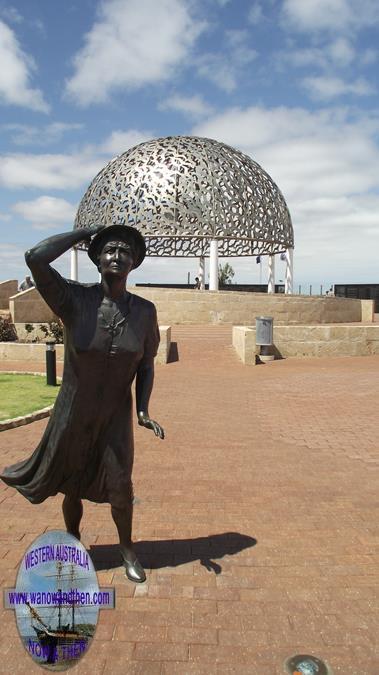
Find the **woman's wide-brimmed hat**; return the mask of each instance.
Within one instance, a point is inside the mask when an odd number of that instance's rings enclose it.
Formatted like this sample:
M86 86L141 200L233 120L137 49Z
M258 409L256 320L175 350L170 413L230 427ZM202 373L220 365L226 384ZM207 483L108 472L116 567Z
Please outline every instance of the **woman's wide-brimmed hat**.
M146 246L144 238L140 232L134 227L123 225L112 225L107 226L92 238L88 250L88 255L97 267L98 265L98 257L105 242L111 240L109 239L121 240L131 244L135 254L133 269L137 268L141 264L145 257L146 253Z

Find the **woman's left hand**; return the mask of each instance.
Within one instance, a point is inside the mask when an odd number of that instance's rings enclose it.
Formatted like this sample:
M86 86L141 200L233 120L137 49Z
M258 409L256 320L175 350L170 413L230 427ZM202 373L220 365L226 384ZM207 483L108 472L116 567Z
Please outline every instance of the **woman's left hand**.
M156 436L164 440L164 431L162 427L155 421L150 418L147 414L143 412L138 412L138 424L145 427L145 428L153 430Z

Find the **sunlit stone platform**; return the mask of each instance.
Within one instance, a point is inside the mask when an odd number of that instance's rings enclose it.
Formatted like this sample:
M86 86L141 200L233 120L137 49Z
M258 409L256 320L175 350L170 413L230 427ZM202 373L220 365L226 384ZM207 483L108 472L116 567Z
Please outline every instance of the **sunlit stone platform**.
M363 356L379 354L379 324L366 325L348 324L331 324L327 325L298 325L294 326L274 325L274 333L272 353L278 358L299 357L346 356ZM251 365L256 363L256 356L259 352L259 347L256 346L256 329L252 326L233 326L233 347L244 364Z

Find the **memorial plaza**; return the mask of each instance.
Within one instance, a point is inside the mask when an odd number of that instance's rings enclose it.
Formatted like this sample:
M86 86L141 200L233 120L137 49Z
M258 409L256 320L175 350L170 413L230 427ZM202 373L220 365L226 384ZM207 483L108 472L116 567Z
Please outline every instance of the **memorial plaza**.
M166 439L162 442L135 424L135 497L134 534L137 553L147 572L147 583L136 585L125 579L109 505L85 503L81 539L94 560L100 586L115 586L116 609L101 610L95 638L89 652L70 672L95 675L110 673L181 675L217 673L226 674L277 675L285 673L285 660L296 654L310 654L326 662L332 673L343 675L375 675L379 672L378 635L379 624L378 601L379 558L378 439L379 355L345 357L289 358L255 366L242 363L232 346L232 325L172 325L170 362L158 365L150 412L165 427ZM61 494L33 507L15 490L0 483L2 550L0 562L1 585L5 588L15 584L18 565L29 544L46 529L62 529ZM13 610L2 610L0 644L0 673L40 672L21 645ZM2 432L0 436L2 466L26 458L38 443L47 422L42 420ZM2 370L44 371L44 361L1 361Z
M146 583L134 584L126 577L108 504L85 503L81 540L94 561L100 586L116 588L116 609L102 609L92 646L72 672L95 675L122 673L148 675L234 674L375 675L379 672L378 635L379 524L378 475L379 322L374 301L365 297L306 297L293 294L294 233L290 214L279 188L257 163L230 147L207 138L169 137L143 143L114 159L93 179L79 206L71 245L71 280L80 280L80 258L89 244L80 240L80 230L96 223L134 226L145 236L148 257L198 258L197 289L132 288L132 292L152 301L157 309L161 335L150 414L166 430L163 442L134 422L135 442L133 535L136 553L147 573ZM0 504L3 540L0 573L3 588L14 587L19 563L29 545L44 532L63 528L60 494L32 507L15 489L0 483ZM55 317L34 287L18 293L16 280L1 284L0 305L14 325L19 342L1 343L1 370L45 372L45 345L28 343ZM267 257L267 294L218 290L219 257ZM13 610L3 610L0 640L0 673L39 672L21 644ZM2 431L0 438L2 466L27 458L38 443L46 426L46 418ZM274 335L263 337L254 317L272 317ZM275 260L285 261L284 294L277 293ZM58 375L62 374L63 344L56 347ZM322 671L313 669L311 659L326 664ZM209 291L205 289L207 257L209 261Z

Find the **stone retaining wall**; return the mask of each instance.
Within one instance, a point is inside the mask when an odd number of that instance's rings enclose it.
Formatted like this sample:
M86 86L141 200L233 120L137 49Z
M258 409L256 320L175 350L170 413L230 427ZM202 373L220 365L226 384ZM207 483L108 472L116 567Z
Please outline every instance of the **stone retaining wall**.
M10 297L9 302L9 308L12 318L13 323L42 323L54 320L55 316L53 312L45 302L36 288L31 288Z
M294 357L353 356L361 356L379 354L379 324L370 325L322 325L274 326L274 343L272 352L279 358ZM256 334L255 327L241 326L233 326L233 345L240 359L247 365L253 365L256 361L256 356L259 352L259 347L256 346L255 339Z
M156 306L160 323L168 325L183 324L231 324L248 325L253 323L256 316L272 316L277 324L289 325L294 324L315 324L357 322L372 320L373 301L323 296L299 296L295 295L252 293L228 291L200 291L188 289L135 288L131 286L130 291L153 302ZM11 298L10 307L14 323L41 323L50 321L55 317L36 289L30 289ZM366 318L371 315L371 319Z
M46 345L43 343L28 343L6 342L0 342L0 360L7 361L26 361L45 362ZM64 357L64 348L62 344L58 344L55 348L56 352L56 358L57 362L62 362Z
M300 296L279 294L271 295L259 293L249 293L225 291L214 292L208 291L134 288L130 291L150 300L156 305L159 319L162 323L173 324L230 324L251 325L257 316L272 316L276 324L290 325L295 324L316 324L362 322L362 300L322 296ZM370 303L372 308L372 301L363 301ZM366 317L368 313L365 305Z
M6 342L0 342L0 360L17 361L26 361L45 362L45 358L46 348L45 343L28 343ZM155 361L156 364L163 364L167 363L170 349L171 339L171 326L159 326L161 339L157 355ZM56 354L56 361L61 363L64 359L64 347L61 343L55 346Z
M18 280L9 280L0 282L0 310L9 310L9 303L10 297L16 295L18 288Z

